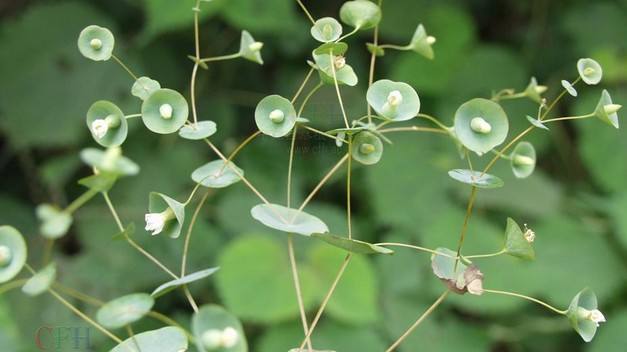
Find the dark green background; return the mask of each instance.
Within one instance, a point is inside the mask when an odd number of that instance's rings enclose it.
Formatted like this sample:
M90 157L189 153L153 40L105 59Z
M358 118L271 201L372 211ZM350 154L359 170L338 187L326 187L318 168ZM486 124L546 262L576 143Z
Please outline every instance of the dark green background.
M507 215L535 229L537 258L532 264L504 257L477 261L485 275L484 286L534 295L563 308L582 287L592 287L608 320L592 343L585 345L564 320L535 305L512 298L463 296L451 298L402 345L399 351L563 351L610 352L627 350L626 266L627 230L627 133L594 120L553 125L550 133L536 129L529 138L539 152L539 170L527 180L515 180L505 161L492 171L507 182L503 189L482 191L470 227L466 253L485 253L500 249ZM37 1L3 0L0 9L0 224L12 224L28 237L31 265L39 266L44 239L39 236L33 208L44 201L64 205L83 192L75 181L91 172L77 158L80 148L95 146L84 123L84 114L93 101L108 98L129 114L139 112L139 101L130 95L131 78L113 62L95 63L81 57L75 45L79 31L88 24L106 25L116 34L116 51L137 73L158 79L163 86L178 89L187 96L193 48L191 0L129 0ZM560 79L575 80L577 58L594 57L604 66L604 79L599 87L578 86L579 98L566 97L557 108L560 116L587 113L594 108L602 87L608 88L617 103L627 104L627 1L458 1L384 0L381 42L405 44L419 22L437 39L433 63L413 53L389 52L378 60L376 76L412 83L422 99L422 112L434 114L450 125L454 110L465 100L505 88L523 89L532 75L551 88L546 94L551 99L561 91ZM190 271L222 264L219 274L190 288L201 303L220 302L244 320L252 351L279 352L298 344L302 337L286 253L285 234L272 232L252 220L248 210L258 202L242 183L212 194L193 236ZM227 152L254 130L253 110L258 100L270 93L291 97L309 69L305 63L316 44L309 36L309 24L294 2L286 0L216 0L202 9L201 48L204 57L236 52L241 28L247 30L264 43L264 67L242 60L216 63L198 76L199 118L217 121L219 131L212 139ZM450 140L436 134L393 134L394 145L386 145L383 160L373 167L355 167L353 190L355 237L370 241L399 241L426 245L455 247L469 190L446 176L447 170L464 166ZM393 257L356 258L351 264L314 337L315 347L347 352L379 352L389 345L443 291L443 285L431 275L428 255L400 249ZM168 278L123 242L111 240L117 229L101 198L97 198L77 213L73 228L54 248L61 282L105 300L130 292L149 292ZM110 195L125 221L137 223L136 240L173 268L179 266L182 240L151 236L142 230L149 192L155 190L185 200L193 185L188 176L194 168L216 158L204 144L148 133L139 120L133 120L124 153L142 166L140 175L120 181ZM51 297L25 298L19 291L0 297L0 344L2 351L35 351L34 334L40 326L85 326ZM237 160L254 184L275 203L284 200L289 141L262 137L244 150ZM316 241L297 239L297 250L308 310L312 316L341 262L342 253ZM294 174L294 196L299 202L342 154L331 142L301 132ZM361 84L342 90L351 118L364 115L368 57L364 43L371 40L371 30L349 39L348 62L355 68ZM323 218L335 233L345 233L343 171L320 194L307 210ZM332 87L324 87L303 114L322 130L341 126L341 116ZM158 300L156 308L187 325L191 310L178 291ZM534 115L537 107L529 101L504 102L513 134L527 127L526 114ZM338 16L338 1L305 1L315 17ZM110 349L111 343L92 329L93 350ZM135 331L157 327L151 320L136 325ZM79 305L92 315L93 308Z

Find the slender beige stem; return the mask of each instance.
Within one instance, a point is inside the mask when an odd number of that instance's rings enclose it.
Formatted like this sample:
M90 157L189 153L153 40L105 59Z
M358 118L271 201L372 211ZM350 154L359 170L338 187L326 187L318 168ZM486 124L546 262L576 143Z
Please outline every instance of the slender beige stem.
M206 144L225 162L228 166L253 192L256 196L260 198L264 203L269 205L270 203L249 181L245 178L243 174L234 167L231 163L227 163L227 159L213 143L209 139L205 139Z
M125 65L116 55L112 55L112 58L135 80L139 79L138 78L130 69L130 68Z
M234 59L241 57L241 53L237 52L239 53L236 53L225 55L220 56L203 58L198 60L199 62L203 63L219 61Z
M247 145L258 136L261 134L261 131L257 130L238 145L228 157L227 159L227 163L225 163L225 165L229 162L233 160L238 153Z
M595 115L594 113L590 113L592 114L588 114L579 116L569 116L561 117L550 119L544 120L543 123L568 120L585 119L591 117Z
M376 54L376 50L373 50L371 54L369 71L368 88L373 84L375 68ZM375 47L378 45L379 33L379 24L377 24L374 29L373 43ZM366 102L367 108L368 124L372 123L372 109L369 103ZM380 10L382 6L382 0L378 0L378 6Z
M189 224L185 238L183 251L181 263L181 277L185 276L186 272L187 261L189 249L190 244L194 226L197 220L199 214L207 199L210 194L211 190L209 188L203 196L196 207Z
M477 188L473 185L471 189L471 192L467 206L466 213L464 218L463 225L461 231L456 254L457 258L455 264L454 269L456 269L461 255L461 251L466 237L467 229L469 220L471 216L473 207L477 192Z
M390 352L400 345L404 339L408 337L418 326L427 317L442 303L449 293L448 289L418 318L414 324L393 343L385 352Z
M419 246L412 245L403 243L385 242L381 243L377 243L374 245L379 246L383 246L390 247L388 246L398 247L402 247L414 249L420 251L426 252L451 258L457 259L458 257L450 255L446 253L442 253L435 250Z
M52 256L54 247L55 239L47 239L45 245L42 257L42 266L44 266L48 264Z
M315 20L314 19L305 6L302 2L301 0L296 0L300 7L301 7L305 14L312 24L315 24Z
M318 310L309 330L306 335L305 338L301 344L299 349L302 350L306 342L310 339L313 332L323 313L339 282L352 256L350 252L345 258L342 264L338 273L325 297L322 302L320 307Z
M331 139L336 140L338 139L337 137L316 129L309 126L304 125L303 127L308 130L317 134L327 137ZM344 139L339 139L342 142L346 144L348 144L348 141Z
M348 145L348 151L347 155L349 156L347 159L347 168L346 189L347 187L346 194L346 203L347 219L348 239L352 239L351 203L351 188L352 156L352 139Z
M73 288L69 287L55 281L52 286L67 295L74 298L94 306L101 306L105 304L105 302L101 300L91 296L83 293Z
M295 126L292 133L289 156L288 167L287 184L287 188L286 190L287 198L286 202L289 209L291 205L291 192L293 161L294 157L295 143L297 132L298 126Z
M421 127L415 126L412 126L408 127L400 127L383 129L377 130L382 133L397 132L409 131L426 132L430 132L442 134L449 134L448 132L441 129L435 128Z
M301 117L303 111L306 105L312 96L322 87L323 83L319 82L316 86L314 86L310 92L306 95L301 104L297 115L299 117Z
M312 349L312 345L310 337L307 334L309 330L302 294L297 266L294 252L293 239L293 234L288 234L288 252L291 268L293 280L297 298L301 321L309 351L313 350Z
M340 107L345 124L346 128L350 128L349 125L346 113L344 107L343 102L340 91L339 86L337 79L334 60L334 57L332 53L329 53L330 61L330 65L334 82L334 84Z
M15 280L7 283L1 286L0 287L0 295L1 295L14 289L22 286L29 280L27 279L18 279L20 280Z
M472 255L468 256L464 256L464 258L468 259L479 258L485 258L498 256L503 254L507 253L507 249L503 248L503 249L497 252L486 254Z
M535 298L520 294L506 291L495 290L487 289L483 289L484 292L489 293L504 295L516 297L531 301L541 305L549 309L558 314L565 315L568 310L561 310L547 303Z
M449 130L449 128L442 123L436 118L430 115L422 113L419 113L417 116L428 120L432 122L438 126L439 128L448 133L450 133Z
M302 92L302 91L308 82L314 70L313 68L310 68L305 78L297 90L295 94L291 100L292 105L293 104Z
M92 189L89 189L76 199L63 210L64 212L68 214L72 214L96 195L100 192L97 191Z
M190 83L190 94L192 111L192 115L194 123L195 125L198 122L196 105L195 96L195 92L196 78L198 70L198 63L195 63L192 72Z
M320 189L328 180L341 166L348 158L350 154L347 154L339 160L336 164L321 180L314 188L303 202L297 211L302 211Z

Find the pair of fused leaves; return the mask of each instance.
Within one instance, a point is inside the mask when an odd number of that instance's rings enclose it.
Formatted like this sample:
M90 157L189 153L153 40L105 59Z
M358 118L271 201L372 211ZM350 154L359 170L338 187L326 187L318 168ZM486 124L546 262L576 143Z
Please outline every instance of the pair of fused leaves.
M275 204L261 204L251 208L251 213L252 217L267 227L284 232L299 234L305 236L312 236L321 240L331 245L353 253L366 254L391 254L394 252L386 248L365 242L334 235L330 234L327 226L323 221L316 217L301 210L294 209Z

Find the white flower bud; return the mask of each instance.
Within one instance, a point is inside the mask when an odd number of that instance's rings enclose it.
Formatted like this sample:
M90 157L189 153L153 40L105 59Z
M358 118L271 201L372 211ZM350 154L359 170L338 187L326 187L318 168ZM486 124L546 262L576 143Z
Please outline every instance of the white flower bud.
M431 45L435 43L436 42L436 38L432 36L427 36L426 39L427 44Z
M269 119L274 123L278 123L276 124L283 122L285 115L283 111L279 109L274 109L276 110L271 111L269 115Z
M103 138L106 134L109 128L109 123L104 119L97 119L92 122L91 127L92 132L97 139L99 139Z
M534 159L528 156L522 155L516 155L514 158L514 164L519 165L534 165Z
M484 119L481 117L474 117L470 122L470 126L472 130L478 133L487 134L491 132L492 128L490 124Z
M591 311L589 315L589 320L594 321L592 322L596 323L597 328L599 325L599 323L603 323L607 321L606 320L604 316L598 309L595 309Z
M367 155L372 153L376 150L375 146L369 143L364 143L360 145L359 150L361 154L363 154Z
M239 335L237 331L237 330L232 327L226 327L222 332L222 346L225 348L230 348L234 347L237 343L239 339Z
M608 105L604 105L603 108L606 114L611 114L615 113L622 108L622 105L618 104L606 104Z
M536 93L541 94L547 91L548 87L543 85L538 85L534 87Z
M173 113L173 109L171 105L166 103L167 104L162 104L159 108L159 112L162 118L166 119L170 119L171 118Z
M11 250L8 246L2 245L0 245L0 267L2 267L6 266L10 263L12 258L12 254Z
M97 38L94 38L93 40L92 38L89 44L92 49L97 50L101 49L103 44L101 40Z
M253 42L253 43L249 45L248 49L251 51L256 52L261 50L264 44L261 42Z
M387 102L390 106L395 107L399 106L402 102L403 101L403 97L400 91L396 90L394 90L389 93L387 98Z
M336 56L333 63L336 70L338 70L344 67L346 63L346 60L344 56Z
M216 329L211 329L206 331L201 335L201 339L203 346L209 350L215 350L219 348L223 347L223 331Z

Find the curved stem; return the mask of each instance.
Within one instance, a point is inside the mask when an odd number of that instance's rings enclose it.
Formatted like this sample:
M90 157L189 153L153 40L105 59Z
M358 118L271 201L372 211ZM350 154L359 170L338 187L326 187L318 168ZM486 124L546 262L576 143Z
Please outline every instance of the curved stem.
M494 257L497 256L507 253L507 249L503 248L503 249L497 252L492 253L488 254L472 255L468 256L464 256L465 259L482 258Z
M241 150L258 136L262 133L258 130L252 134L239 144L230 154L227 159L224 166L222 167L224 168L228 162L232 161L235 157Z
M449 134L448 132L438 128L433 128L414 126L411 126L407 127L401 127L393 128L381 129L377 131L381 133L398 132L408 131L425 132L430 132L442 134Z
M321 180L314 188L303 202L297 211L302 211L305 207L311 200L313 197L319 190L328 180L339 168L350 156L347 153L344 157L339 160L336 164Z
M543 120L543 123L545 123L557 121L572 120L590 118L588 117L592 117L596 114L593 113L591 113L589 114L577 116L570 116L554 118L546 120Z
M352 253L349 253L345 258L336 277L333 282L323 301L320 306L312 323L310 328L305 337L305 340L301 344L299 350L302 350L305 344L310 338L325 309L345 270L352 257Z
M323 83L321 82L319 82L307 95L303 100L303 101L300 106L297 116L300 117L306 105L311 97L322 87Z
M352 31L342 36L335 41L336 43L341 41L349 37L358 32L361 28L362 27L355 27Z
M1 295L14 289L22 286L29 280L27 279L18 279L20 280L15 280L7 283L1 286L0 287L0 295Z
M301 0L296 0L300 7L301 7L305 14L312 24L315 24L315 20L314 19L305 6L302 2Z
M316 129L306 125L303 125L304 128L312 132L316 133L334 140L337 140L337 137L322 131ZM343 143L348 144L348 141L344 139L340 139Z
M77 198L69 205L64 209L64 212L71 215L88 201L100 192L90 189Z
M301 93L305 86L308 82L311 76L314 71L314 68L310 68L310 69L305 78L297 90L295 94L291 100L291 103L294 104L294 103Z
M368 86L369 88L373 84L375 68L376 56L376 52L374 49L371 54L369 71ZM373 44L375 47L378 45L379 33L379 26L378 22L374 29L373 40ZM372 109L369 103L366 101L367 108L368 124L372 123ZM378 0L378 6L380 10L383 0Z
M422 113L418 113L417 117L421 117L426 119L432 122L442 129L444 131L445 131L450 134L449 129L448 127L443 124L437 119L434 117L430 115Z
M132 114L123 116L126 118L124 119L129 119L137 117L141 117L143 115L140 113L136 113L138 114Z
M197 113L195 97L195 90L196 78L199 66L198 63L195 63L192 72L190 83L190 94L192 111L192 115L194 123L195 124L197 124Z
M185 238L183 252L181 262L181 277L185 276L189 247L194 226L197 220L199 214L207 199L210 194L211 189L208 189L203 196L196 207L189 224Z
M330 61L330 65L334 82L334 84L342 114L345 124L346 128L350 128L349 125L346 113L344 107L343 102L339 88L335 67L334 58L332 53L329 53Z
M449 293L448 289L441 295L439 297L414 323L411 327L397 339L385 352L390 352L400 345L404 339L412 333L424 319L428 316L442 303Z
M376 243L373 245L379 246L383 246L390 247L388 246L401 247L414 249L416 250L430 253L443 256L457 259L457 257L449 255L449 254L439 252L435 250L424 247L418 246L402 243L387 242L384 242L380 243Z
M487 289L483 289L484 292L497 294L511 296L520 298L534 302L543 306L551 310L556 313L563 315L567 314L567 310L562 310L558 309L551 305L538 299L524 295L516 293L505 291Z
M393 49L403 51L409 50L410 49L406 46L397 45L391 44L384 44L382 45L378 45L378 48L385 49Z
M237 53L213 57L201 58L200 57L198 61L202 63L220 61L238 58L241 56L241 52L237 52Z
M131 71L129 67L124 64L116 55L112 55L112 58L135 80L138 80L138 77Z
M459 261L464 241L466 236L468 223L471 215L473 207L477 192L477 188L473 185L471 191L463 224L458 244L456 255L458 257L455 262L454 270L457 270L457 265Z

